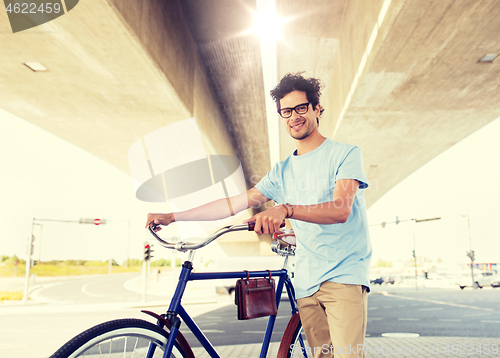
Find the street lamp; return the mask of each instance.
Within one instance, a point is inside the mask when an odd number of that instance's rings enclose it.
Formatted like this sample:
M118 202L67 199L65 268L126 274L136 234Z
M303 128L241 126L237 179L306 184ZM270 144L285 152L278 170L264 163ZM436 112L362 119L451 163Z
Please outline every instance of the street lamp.
M471 273L472 285L473 289L477 289L475 282L474 275L474 271L473 269L475 257L474 252L472 249L471 237L470 232L470 220L468 212L467 215L461 214L459 215L462 217L467 218L468 227L469 245L469 250L466 255L470 258L471 264L470 262Z
M382 228L385 228L387 224L391 224L393 223L397 225L401 222L412 221L414 221L414 223L426 222L430 221L439 220L442 218L440 217L429 218L423 219L419 219L411 218L413 219L400 220L398 215L397 217L396 215L396 220L393 222L383 222L381 223ZM413 234L413 245L414 243L412 255L414 259L415 273L415 277L416 289L418 292L418 279L417 260L416 251L415 234ZM374 224L370 226L379 225L381 225L379 224Z

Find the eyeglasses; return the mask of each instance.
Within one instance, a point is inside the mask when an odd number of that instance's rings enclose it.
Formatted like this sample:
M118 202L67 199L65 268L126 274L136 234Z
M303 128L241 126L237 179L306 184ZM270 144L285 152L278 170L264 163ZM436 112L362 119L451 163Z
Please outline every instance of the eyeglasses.
M286 118L288 118L292 116L293 111L294 109L297 114L305 114L308 110L308 108L310 103L309 102L301 104L300 104L292 108L284 108L277 110L281 117Z

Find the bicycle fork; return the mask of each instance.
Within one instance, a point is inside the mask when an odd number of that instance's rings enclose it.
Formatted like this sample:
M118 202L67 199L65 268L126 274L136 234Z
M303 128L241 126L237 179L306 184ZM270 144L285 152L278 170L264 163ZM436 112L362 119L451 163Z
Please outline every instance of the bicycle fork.
M166 326L170 331L168 339L164 351L163 358L170 358L179 330L181 321L178 315L180 310L184 311L180 303L188 281L189 276L193 268L191 261L184 261L174 295L170 303L167 313L160 316L150 311L141 311L156 318L157 318L157 326L163 329ZM146 357L147 358L153 358L157 346L150 343Z

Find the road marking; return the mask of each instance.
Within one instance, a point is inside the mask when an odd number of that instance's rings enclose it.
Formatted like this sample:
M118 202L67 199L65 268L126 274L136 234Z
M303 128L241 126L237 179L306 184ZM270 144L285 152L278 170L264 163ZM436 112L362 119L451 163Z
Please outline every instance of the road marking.
M417 333L396 332L395 332L393 333L382 333L381 336L384 337L403 338L410 338L417 337L421 336Z
M432 300L420 298L406 297L404 297L392 294L385 292L381 292L384 296L397 298L402 299L433 303L437 304L448 305L450 306L466 308L480 310L492 312L496 311L493 309L477 307L478 306L472 306L453 303L442 301ZM414 305L412 306L416 306L418 305Z
M444 308L440 307L438 308L424 308L418 309L421 311L434 311L441 310Z
M481 320L481 322L488 323L500 323L500 321L492 320Z
M373 310L378 309L378 307L369 307L368 310Z
M398 318L398 320L403 321L418 321L421 319L417 318Z
M438 319L438 321L447 322L461 322L461 319Z
M382 308L392 308L392 306L385 306Z
M224 330L210 329L207 330L206 328L204 331L203 329L203 332L210 333L225 333L225 331Z
M90 285L95 282L92 282L87 284L82 287L82 292L87 295L94 297L99 297L97 298L106 297L109 295L98 294L95 294L88 291L87 288Z
M242 331L242 333L257 334L263 334L266 332L262 331Z

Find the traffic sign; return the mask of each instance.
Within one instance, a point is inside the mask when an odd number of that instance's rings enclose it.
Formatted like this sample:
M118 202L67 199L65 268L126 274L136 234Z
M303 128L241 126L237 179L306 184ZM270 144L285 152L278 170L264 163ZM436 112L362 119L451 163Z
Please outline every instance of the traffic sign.
M106 219L102 219L96 218L97 219L87 218L80 218L79 221L80 224L93 224L97 226L98 225L102 225L106 224Z

